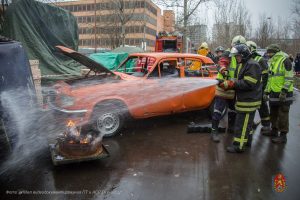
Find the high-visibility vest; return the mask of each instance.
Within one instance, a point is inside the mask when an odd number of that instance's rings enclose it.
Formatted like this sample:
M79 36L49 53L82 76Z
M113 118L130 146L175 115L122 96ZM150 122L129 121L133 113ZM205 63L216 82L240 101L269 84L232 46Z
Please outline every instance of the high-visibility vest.
M269 76L268 83L266 88L266 92L273 92L280 93L282 89L286 89L289 93L293 91L293 73L292 69L289 71L286 70L284 64L285 59L287 59L286 54L281 51L277 53L269 60Z
M216 88L216 95L222 97L226 98L227 99L234 99L235 95L235 90L228 90L226 91L221 88L217 85ZM236 79L235 74L236 69L237 65L237 62L234 56L232 56L231 59L230 65L228 70L229 72L229 80L234 80ZM225 79L221 73L219 72L218 71L217 78L219 80L225 80Z
M262 56L258 56L260 55L257 56L253 59L259 63L262 58L263 60ZM268 69L262 69L262 75L263 75L268 73Z

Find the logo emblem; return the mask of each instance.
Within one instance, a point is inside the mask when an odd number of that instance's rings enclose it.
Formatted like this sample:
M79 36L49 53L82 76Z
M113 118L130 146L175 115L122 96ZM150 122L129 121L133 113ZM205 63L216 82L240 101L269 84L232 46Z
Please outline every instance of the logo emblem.
M278 173L273 179L273 187L275 191L280 193L285 191L286 187L287 187L286 183L286 179L284 175L282 173Z

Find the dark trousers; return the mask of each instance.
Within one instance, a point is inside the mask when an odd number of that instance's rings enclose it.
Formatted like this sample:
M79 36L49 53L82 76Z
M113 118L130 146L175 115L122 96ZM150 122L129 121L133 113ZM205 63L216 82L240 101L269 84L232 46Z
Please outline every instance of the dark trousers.
M272 128L273 129L277 130L284 133L288 133L289 129L289 115L290 105L272 105L271 103L270 108L270 113Z
M260 108L259 111L258 109L261 120L262 127L263 126L268 126L269 128L270 124L270 114L269 107L267 103L267 102L262 100L262 103Z
M239 147L239 149L243 149L246 144L248 141L249 135L251 134L252 130L253 121L254 121L255 112L244 113L238 112L237 111L235 122L234 133L234 137L233 144Z
M217 130L220 120L222 120L224 113L226 110L227 107L228 109L228 124L229 126L234 124L236 114L234 104L235 104L235 100L233 99L226 99L216 96L215 99L214 106L214 110L212 116L212 128L216 130Z

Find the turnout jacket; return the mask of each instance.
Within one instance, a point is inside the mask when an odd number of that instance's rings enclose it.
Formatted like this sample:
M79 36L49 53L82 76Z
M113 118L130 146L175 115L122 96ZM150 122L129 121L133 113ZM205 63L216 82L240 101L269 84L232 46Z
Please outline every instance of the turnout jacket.
M252 55L252 58L259 63L260 66L262 71L261 70L262 78L262 90L264 91L267 85L268 79L268 75L269 69L267 61L260 55L256 52L255 51Z
M236 73L237 81L236 79L234 88L236 92L236 101L235 108L237 112L253 112L260 107L261 104L262 94L261 71L262 72L260 65L255 61L251 58L250 59L242 63L237 67Z

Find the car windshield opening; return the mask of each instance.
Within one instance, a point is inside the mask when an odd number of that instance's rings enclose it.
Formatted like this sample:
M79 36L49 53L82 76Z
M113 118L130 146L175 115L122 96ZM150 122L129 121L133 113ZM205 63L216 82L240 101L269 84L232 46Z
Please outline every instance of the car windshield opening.
M155 63L156 59L152 57L142 56L134 56L130 57L117 68L117 72L120 72L128 74L134 76L138 77L142 77L145 76Z

